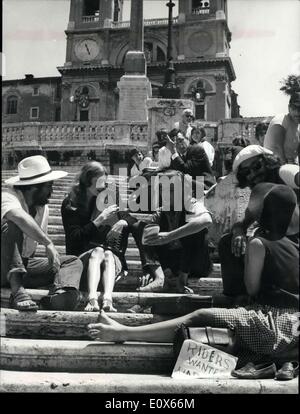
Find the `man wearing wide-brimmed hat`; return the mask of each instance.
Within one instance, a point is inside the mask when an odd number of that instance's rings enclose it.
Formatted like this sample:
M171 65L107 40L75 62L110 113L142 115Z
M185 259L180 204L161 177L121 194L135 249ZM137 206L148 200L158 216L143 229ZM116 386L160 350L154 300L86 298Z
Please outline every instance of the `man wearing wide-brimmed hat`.
M80 260L74 256L60 256L47 234L47 229L49 212L47 204L51 195L53 181L69 174L63 171L52 171L48 161L43 156L37 155L22 160L18 166L18 175L10 178L4 182L10 187L2 193L1 214L1 286L9 286L11 290L10 306L21 311L37 310L38 306L29 295L25 288L36 288L48 285L52 285L48 296L41 300L44 309L73 310L77 305L79 298L79 293L78 289L82 270L82 265ZM45 246L47 258L35 258L34 254L38 243Z

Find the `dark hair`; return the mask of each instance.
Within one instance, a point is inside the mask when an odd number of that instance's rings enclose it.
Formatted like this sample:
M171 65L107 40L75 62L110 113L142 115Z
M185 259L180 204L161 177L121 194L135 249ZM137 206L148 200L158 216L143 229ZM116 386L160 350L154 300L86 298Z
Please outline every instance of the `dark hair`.
M160 149L160 146L158 142L157 141L153 143L152 146L152 156L154 159L155 154L154 156L154 149L156 148Z
M105 167L99 162L95 161L92 161L87 163L82 167L80 172L77 176L76 179L78 182L73 186L71 191L69 195L69 199L72 206L78 208L81 212L85 213L88 207L86 202L87 196L86 189L91 186L93 178L95 177L104 175L107 176L107 171Z
M173 128L168 134L171 139L174 140L174 138L176 138L178 134L178 133L182 133L182 131L181 130L177 128Z
M258 123L255 128L255 136L257 140L261 135L265 135L268 129L269 125L269 123L263 122L259 123Z
M164 135L168 134L167 129L163 128L159 129L161 130L156 131L156 135L159 140L162 136L163 135Z
M246 138L240 137L238 138L236 138L232 140L232 143L234 147L243 147L243 148L249 145L250 145L250 140Z
M201 138L204 138L206 135L206 131L204 127L198 126L193 126L191 130L191 137L192 135L195 131L200 131L201 133Z
M282 164L281 163L280 159L276 156L272 154L262 154L258 156L264 163L265 169L265 177L264 181L266 182L277 183L281 183L281 181L279 175L279 169ZM243 173L242 170L239 165L239 167L237 171L236 176L238 183L238 187L243 188L245 188L249 186L249 182L247 178Z
M142 152L136 148L132 149L129 153L129 158L131 159L133 156L138 154Z
M127 166L127 173L129 177L130 175L130 171L132 167L136 164L134 160L132 158L133 156L139 154L140 152L143 156L144 158L144 155L140 149L135 148L130 151L128 156L129 158Z

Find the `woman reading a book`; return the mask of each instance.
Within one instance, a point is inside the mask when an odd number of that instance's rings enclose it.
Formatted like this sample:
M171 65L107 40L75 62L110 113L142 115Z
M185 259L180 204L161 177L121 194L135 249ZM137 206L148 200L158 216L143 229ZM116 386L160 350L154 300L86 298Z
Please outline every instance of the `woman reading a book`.
M103 165L93 160L83 166L78 176L78 183L74 185L67 197L63 201L61 211L66 241L66 251L80 257L84 265L80 288L88 291L88 302L84 311L99 311L97 292L99 281L101 284L100 288L103 292L102 309L111 312L116 312L112 302L112 294L116 280L119 280L123 272L127 270L124 254L127 247L128 233L128 222L135 221L128 213L119 211L117 204L113 204L99 211L99 204L97 198L107 187L107 173Z

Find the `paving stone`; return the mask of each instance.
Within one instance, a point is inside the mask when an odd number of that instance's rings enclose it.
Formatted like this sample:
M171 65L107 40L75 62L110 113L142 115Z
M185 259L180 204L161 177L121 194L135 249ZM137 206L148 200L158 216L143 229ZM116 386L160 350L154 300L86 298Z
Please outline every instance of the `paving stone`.
M203 394L298 394L298 383L297 379L285 382L276 381L272 379L262 380L239 380L234 378L222 379L200 379L178 380L173 379L169 376L165 375L102 373L95 374L85 373L34 372L30 371L24 372L3 370L1 373L1 392L19 393L103 393L102 400L111 401L113 397L118 398L115 394L144 394L143 403L147 397L150 405L150 398L156 399L161 398L169 399L168 394L181 394L180 398L188 401L189 405L193 398L197 399L199 407L201 404L201 397L197 397ZM133 399L137 402L140 398L136 395ZM159 397L154 395L159 393ZM195 400L195 408L197 407ZM126 396L122 398L125 400Z

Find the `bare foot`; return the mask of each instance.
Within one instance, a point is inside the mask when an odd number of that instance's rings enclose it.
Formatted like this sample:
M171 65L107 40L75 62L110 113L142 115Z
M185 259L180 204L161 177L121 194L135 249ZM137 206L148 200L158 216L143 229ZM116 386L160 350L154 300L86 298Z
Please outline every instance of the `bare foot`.
M122 335L123 331L125 327L119 323L113 320L107 315L102 310L99 316L99 323L94 324L90 324L87 326L90 337L95 340L100 340L104 342L123 342Z
M187 274L182 272L181 274L180 272L176 280L176 289L178 293L191 294L195 293L194 292L192 289L187 286L188 276Z
M99 307L98 300L95 298L90 298L86 306L85 305L84 311L91 312L99 312L100 308Z
M117 312L117 309L113 307L112 299L106 299L104 298L103 300L101 309L106 312Z
M156 278L156 279L147 285L136 289L138 290L136 291L143 292L160 292L163 290L164 284L164 279L158 278Z

